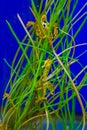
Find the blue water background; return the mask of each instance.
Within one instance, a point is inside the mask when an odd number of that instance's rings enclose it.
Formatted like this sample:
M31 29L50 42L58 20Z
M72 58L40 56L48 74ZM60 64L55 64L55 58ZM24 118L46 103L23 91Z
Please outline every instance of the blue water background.
M28 20L32 20L34 19L31 12L30 13L29 7L31 4L30 0L0 0L0 103L1 105L2 97L3 93L6 85L8 81L10 74L10 68L8 67L4 61L4 58L6 58L10 65L12 62L12 60L17 49L18 45L16 42L16 41L10 31L6 23L6 20L8 20L11 24L13 28L20 40L22 40L22 38L25 34L25 33L17 17L17 13L19 13L25 24L26 24ZM87 21L82 30L81 30L76 39L77 43L87 42ZM85 53L82 57L81 55L80 62L84 65L82 66L86 66L87 64L87 53ZM79 0L75 13L77 13L82 6L86 3L86 0ZM76 49L76 56L83 52L85 50L87 50L87 46L79 48ZM77 65L73 66L72 67L73 72L77 74L80 70L82 68ZM85 87L80 91L87 101L87 87ZM81 113L81 110L78 101L76 101L76 113ZM80 22L75 25L74 30L77 30L79 25L84 19L86 16L86 15L79 21ZM87 11L87 5L83 11L83 12ZM79 77L79 81L81 80Z

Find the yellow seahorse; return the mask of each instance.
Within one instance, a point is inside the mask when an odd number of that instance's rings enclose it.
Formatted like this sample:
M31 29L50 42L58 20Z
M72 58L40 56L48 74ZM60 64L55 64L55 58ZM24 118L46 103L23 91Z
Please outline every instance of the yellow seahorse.
M15 109L16 109L16 108L12 99L11 98L10 94L9 93L5 93L4 96L3 100L4 99L7 98L8 100Z
M50 70L52 64L52 60L49 59L45 60L44 65L41 67L44 68L44 71L38 82L37 86L36 87L37 95L38 93L36 103L41 102L39 101L47 100L46 96L45 98L46 94L46 91L47 89L50 90L50 93L53 94L53 84L49 81L47 81L47 77Z
M40 21L41 19L42 29L41 28L41 27L37 21L35 22L31 21L27 22L26 26L27 28L31 26L35 27L34 28L34 30L36 34L37 37L38 35L39 39L41 39L42 40L46 38L48 39L50 45L52 45L52 42L55 37L56 39L56 37L58 33L58 26L56 22L53 26L53 32L51 31L49 36L48 37L49 27L49 23L47 21L46 15L45 14L41 16Z

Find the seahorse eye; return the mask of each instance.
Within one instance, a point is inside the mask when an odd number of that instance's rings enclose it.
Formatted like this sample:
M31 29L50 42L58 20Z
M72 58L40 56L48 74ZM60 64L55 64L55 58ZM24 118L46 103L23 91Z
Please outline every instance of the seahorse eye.
M47 26L47 24L45 20L44 22L42 22L43 27L46 28Z

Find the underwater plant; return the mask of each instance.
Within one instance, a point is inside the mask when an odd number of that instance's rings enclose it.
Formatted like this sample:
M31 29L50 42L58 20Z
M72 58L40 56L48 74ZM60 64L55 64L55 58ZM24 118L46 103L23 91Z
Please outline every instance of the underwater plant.
M79 62L78 57L75 57L75 48L87 45L87 43L76 44L75 39L78 34L86 22L86 17L79 27L77 31L73 33L73 26L81 19L84 14L78 18L77 17L86 5L86 3L79 12L73 17L73 14L75 10L78 0L72 2L71 0L60 0L62 1L56 0L43 0L40 2L40 6L38 10L35 5L34 0L31 0L32 6L30 9L36 21L28 21L25 25L22 19L18 13L17 15L18 19L24 30L26 33L26 35L21 42L12 27L8 20L6 21L8 26L10 29L19 46L16 52L11 66L5 58L5 61L11 69L10 78L7 84L3 97L2 112L1 110L2 118L2 122L0 127L4 130L20 130L24 129L32 130L43 129L43 121L46 120L46 130L49 130L51 124L52 130L56 130L56 121L60 121L62 123L64 130L68 130L67 125L68 120L70 121L69 128L71 130L73 130L73 128L75 117L75 102L77 98L81 108L82 112L82 118L77 128L78 130L81 125L83 130L85 129L86 112L87 104L85 100L79 91L80 91L82 87L87 86L87 74L85 71L87 67L83 67ZM79 64L83 69L76 75L71 71L71 65L74 65L75 63ZM80 82L81 83L77 83L77 79L84 71L84 76ZM85 107L82 101L82 97L86 103ZM69 103L71 102L71 109ZM7 91L9 88L9 92Z

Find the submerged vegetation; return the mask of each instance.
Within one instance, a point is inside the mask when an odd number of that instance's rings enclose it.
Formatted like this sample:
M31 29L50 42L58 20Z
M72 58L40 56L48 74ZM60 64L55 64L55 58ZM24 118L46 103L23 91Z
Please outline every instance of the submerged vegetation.
M10 29L19 46L17 50L12 63L11 67L5 58L5 61L11 69L10 78L7 85L3 96L2 113L2 122L0 127L4 130L19 130L26 129L31 130L42 129L42 125L45 118L46 120L46 130L49 130L49 126L51 123L52 130L56 130L56 123L55 119L60 121L62 123L64 130L67 130L67 123L68 119L70 122L69 126L69 130L73 130L73 128L75 117L75 104L76 98L78 99L82 112L83 117L79 124L77 130L81 125L83 130L84 130L85 126L85 116L86 104L85 107L82 101L82 96L79 92L81 88L87 86L87 73L85 73L86 67L82 67L82 66L77 57L75 57L75 48L87 45L86 43L80 44L76 44L75 39L79 32L86 22L86 17L83 21L76 32L73 33L73 26L78 22L81 17L77 17L79 13L75 16L73 14L77 5L78 0L73 1L69 0L45 0L41 0L38 11L35 5L34 0L31 0L32 6L30 9L35 19L34 21L27 21L26 26L18 13L17 15L18 19L23 27L26 34L22 41L20 41L9 22L10 21L6 21L8 26ZM71 66L75 64L75 63L79 64L83 69L76 75L72 73ZM77 79L84 71L84 76L80 82L81 83L77 83ZM70 102L73 103L70 108ZM9 88L9 92L7 91Z

